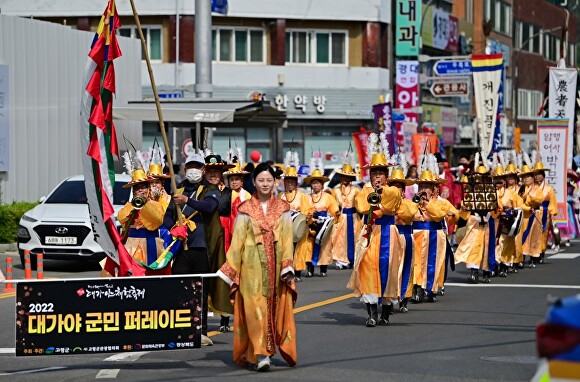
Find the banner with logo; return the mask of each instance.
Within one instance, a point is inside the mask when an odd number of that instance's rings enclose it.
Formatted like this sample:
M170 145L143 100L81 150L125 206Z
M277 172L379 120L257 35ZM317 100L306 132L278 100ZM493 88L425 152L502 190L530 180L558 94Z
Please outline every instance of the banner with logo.
M373 105L372 109L374 120L376 124L377 128L377 132L385 131L389 146L389 155L391 155L395 152L396 148L396 136L395 127L392 120L392 105L390 101L385 103L377 104Z
M558 212L554 220L555 223L567 223L568 219L567 208L567 159L569 155L568 151L569 147L568 142L568 119L538 119L537 124L537 131L538 147L542 162L551 171L546 171L545 178L545 182L554 188L556 195L558 208Z
M419 0L397 0L395 5L396 27L396 33L395 48L397 56L419 56L420 41L421 13L422 2Z
M368 174L368 170L361 168L368 164L368 160L367 156L368 150L368 138L372 131L363 131L365 130L358 132L352 134L355 148L359 160L360 176L361 180L366 178Z
M568 148L567 167L571 168L572 166L574 122L577 79L577 69L573 68L550 68L549 73L549 97L548 101L549 113L550 118L568 119Z
M499 90L503 65L503 55L501 54L481 55L471 55L474 86L474 92L480 142L481 149L486 152L491 152L494 139L494 132L496 125L498 106Z
M200 348L201 341L202 279L193 277L167 277L163 278L143 277L100 279L30 282L17 283L16 352L16 356L72 355L111 352L125 352Z
M415 60L411 61L396 61L396 107L401 110L413 108L419 106L419 62Z

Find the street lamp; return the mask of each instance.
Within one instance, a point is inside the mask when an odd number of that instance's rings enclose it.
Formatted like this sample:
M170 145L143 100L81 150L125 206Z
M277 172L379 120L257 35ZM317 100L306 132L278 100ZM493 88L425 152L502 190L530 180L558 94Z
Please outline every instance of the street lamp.
M514 119L516 128L518 127L519 119L519 98L518 93L519 89L518 76L518 67L520 52L531 40L542 34L554 32L562 29L562 26L558 26L550 29L545 30L541 30L533 35L529 37L524 41L516 52L515 59L514 86L512 93L515 115ZM542 43L540 40L540 44Z

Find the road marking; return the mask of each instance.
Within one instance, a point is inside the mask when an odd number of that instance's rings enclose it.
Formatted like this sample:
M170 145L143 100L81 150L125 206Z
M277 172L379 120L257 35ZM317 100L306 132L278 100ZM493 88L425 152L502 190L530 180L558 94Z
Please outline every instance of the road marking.
M26 374L42 372L46 371L50 371L66 369L66 367L48 367L50 368L45 368L26 370L21 371L6 373L0 373L0 376L9 375Z
M354 297L355 296L351 293L344 295L322 301L304 306L303 307L295 308L293 311L295 314L298 313L308 310L327 305Z
M14 297L16 293L14 292L7 292L5 293L0 293L0 299L3 298Z
M120 371L120 369L101 369L98 373L95 378L98 379L115 379Z
M504 288L502 287L511 288L535 288L540 289L544 288L551 289L580 289L580 285L552 285L542 284L544 285L536 284L537 285L529 284L478 284L456 283L445 283L445 286L470 287L483 287L488 288L493 287Z
M128 352L126 353L120 353L112 355L105 359L103 360L106 361L110 361L115 362L119 361L132 362L136 361L141 357L144 355L150 353L148 352Z
M552 260L552 259L559 260L569 260L574 259L578 257L580 257L580 253L560 253L548 257L547 259Z
M538 360L537 356L531 356L521 355L519 356L485 356L481 357L482 360L496 362L506 363L529 364L537 364Z
M15 348L0 348L0 354L15 354Z

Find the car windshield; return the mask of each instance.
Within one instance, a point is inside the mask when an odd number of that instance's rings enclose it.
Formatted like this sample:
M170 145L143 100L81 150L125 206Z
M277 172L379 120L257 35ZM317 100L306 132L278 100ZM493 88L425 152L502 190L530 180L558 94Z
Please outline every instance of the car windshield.
M65 181L46 199L45 203L62 204L87 204L87 199L85 190L84 181ZM125 188L121 187L127 182L122 182L116 181L114 189L114 205L124 205L129 200L130 194L130 188Z

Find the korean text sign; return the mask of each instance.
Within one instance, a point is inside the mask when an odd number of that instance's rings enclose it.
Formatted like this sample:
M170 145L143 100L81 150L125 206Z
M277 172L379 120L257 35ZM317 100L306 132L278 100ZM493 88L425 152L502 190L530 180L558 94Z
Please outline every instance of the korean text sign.
M418 56L420 42L421 8L422 4L420 0L396 0L396 56Z
M49 281L22 283L17 284L16 309L16 356L26 356L82 354L92 353L187 349L200 347L201 333L202 278L172 278L135 277L119 279L100 279L77 281Z
M558 213L554 219L555 223L567 223L568 218L567 213L567 187L566 182L567 178L568 138L568 119L539 119L537 123L537 128L538 146L542 161L545 167L551 169L545 172L545 182L553 187L556 195L558 209Z

